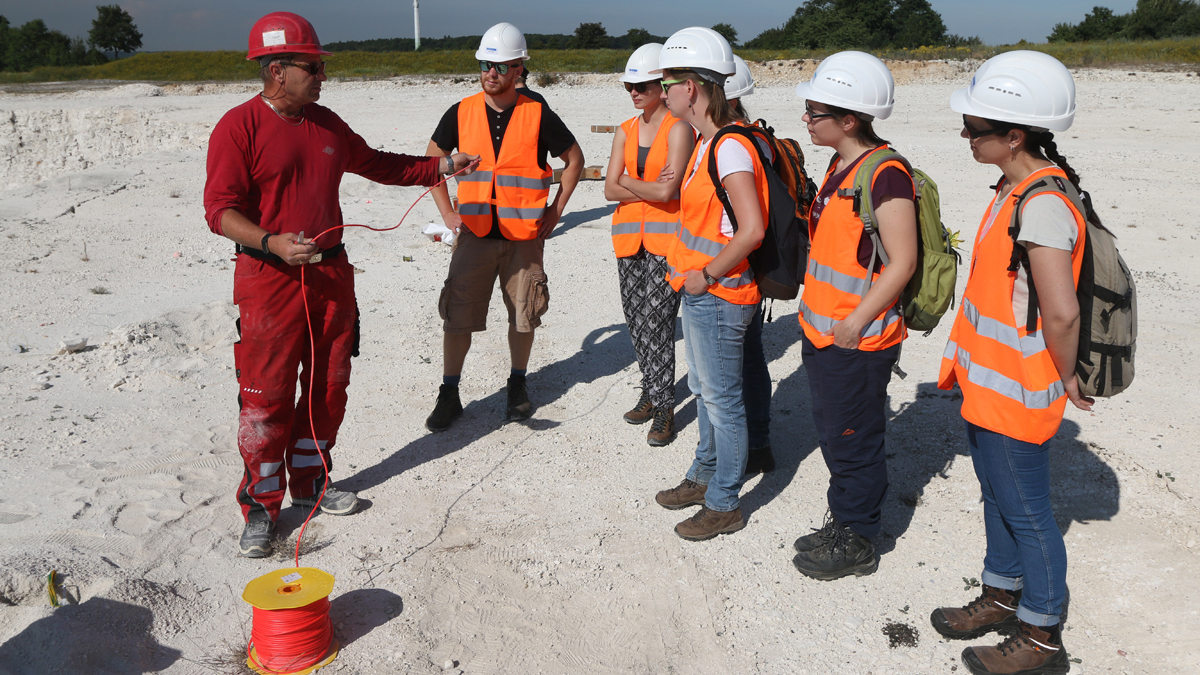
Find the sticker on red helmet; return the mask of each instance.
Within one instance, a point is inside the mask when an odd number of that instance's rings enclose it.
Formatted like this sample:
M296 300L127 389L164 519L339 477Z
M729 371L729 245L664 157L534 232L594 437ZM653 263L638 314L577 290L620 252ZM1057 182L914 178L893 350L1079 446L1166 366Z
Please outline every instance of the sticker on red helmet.
M284 30L274 30L272 31L264 31L262 35L263 39L263 46L270 46L285 45L287 44Z

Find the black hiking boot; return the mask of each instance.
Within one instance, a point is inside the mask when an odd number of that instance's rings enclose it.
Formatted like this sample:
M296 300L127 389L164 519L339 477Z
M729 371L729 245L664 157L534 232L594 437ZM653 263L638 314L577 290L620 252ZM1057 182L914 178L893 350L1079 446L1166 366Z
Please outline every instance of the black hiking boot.
M873 545L870 540L858 534L845 525L836 524L829 540L815 549L797 554L793 560L794 566L802 573L817 580L831 580L850 575L862 576L874 573L878 566Z
M458 387L442 384L440 388L434 411L430 414L426 421L426 428L433 432L439 432L448 429L454 420L461 416L463 409L459 397L459 391Z
M525 376L513 375L508 378L507 385L507 394L506 421L520 421L529 419L533 413L533 407L528 397L526 381Z

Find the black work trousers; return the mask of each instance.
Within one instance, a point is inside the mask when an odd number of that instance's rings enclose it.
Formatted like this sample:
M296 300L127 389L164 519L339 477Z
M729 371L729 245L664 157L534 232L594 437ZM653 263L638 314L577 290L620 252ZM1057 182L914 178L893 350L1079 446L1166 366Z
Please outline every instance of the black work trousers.
M892 368L899 356L900 344L878 352L846 349L833 345L818 349L804 336L802 348L802 356L810 387L811 403L818 440L830 475L827 497L832 517L864 537L872 538L880 534L882 506L888 485L885 455L885 440L887 409L887 390Z

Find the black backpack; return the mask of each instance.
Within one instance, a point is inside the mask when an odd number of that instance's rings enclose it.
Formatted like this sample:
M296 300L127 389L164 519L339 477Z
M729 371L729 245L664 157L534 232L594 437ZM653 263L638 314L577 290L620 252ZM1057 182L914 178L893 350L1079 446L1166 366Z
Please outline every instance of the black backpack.
M766 298L785 300L795 299L803 282L809 245L807 220L799 216L797 200L791 193L788 185L781 179L778 171L756 140L761 137L773 146L776 162L787 162L790 155L779 150L773 136L761 128L736 125L729 125L719 130L712 140L712 150L709 154L708 171L719 198L736 233L737 225L732 206L719 177L716 158L716 148L723 137L730 134L740 135L750 140L766 170L769 193L768 217L762 242L748 257L761 293Z

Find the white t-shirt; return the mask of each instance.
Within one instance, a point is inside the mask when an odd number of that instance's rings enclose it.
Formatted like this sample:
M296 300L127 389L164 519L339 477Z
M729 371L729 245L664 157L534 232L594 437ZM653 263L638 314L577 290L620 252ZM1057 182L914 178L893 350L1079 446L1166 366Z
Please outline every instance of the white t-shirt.
M743 172L754 172L754 164L748 150L740 143L736 141L728 142L723 141L717 149L717 168L719 177L722 181L728 176L734 173ZM697 171L703 169L700 165L710 141L701 140L692 171L685 182L685 188ZM723 236L731 237L735 234L727 213L723 212L720 229ZM769 161L773 161L774 157L773 152L768 143L761 138L755 137L756 141L763 150Z
M1078 228L1072 211L1061 198L1049 193L1043 193L1028 199L1023 206L1018 241L1023 244L1031 243L1061 250L1072 251L1078 238ZM1025 324L1028 308L1028 277L1023 264L1018 270L1012 301L1014 317L1020 326ZM995 219L1006 200L997 199L984 226L983 236L987 235L994 224ZM1008 222L1000 225L1007 230Z

